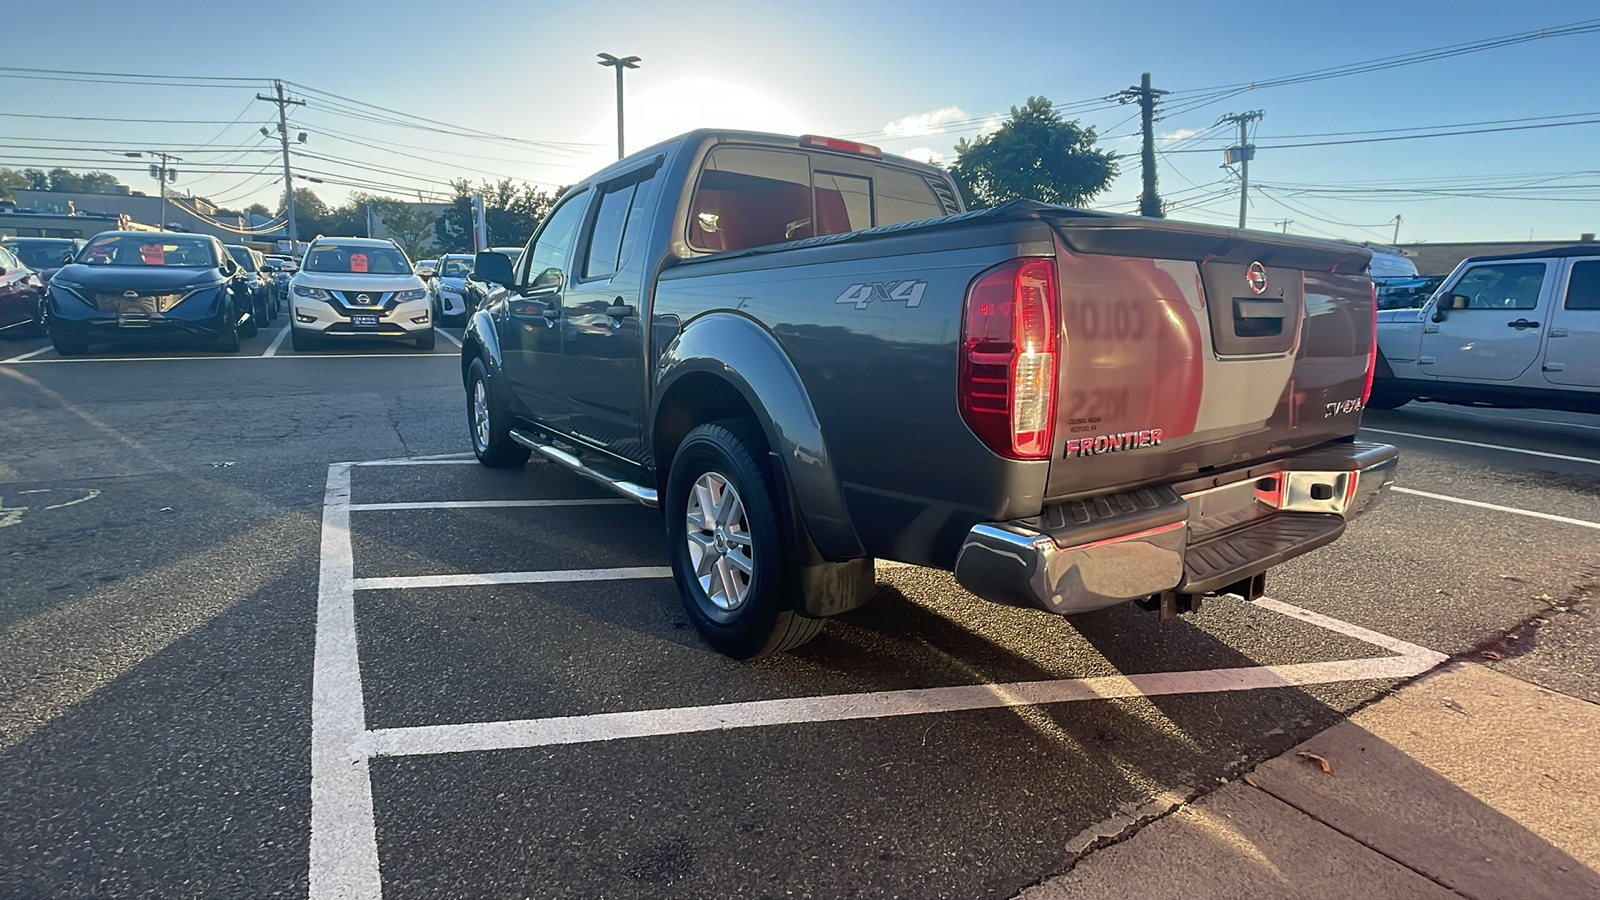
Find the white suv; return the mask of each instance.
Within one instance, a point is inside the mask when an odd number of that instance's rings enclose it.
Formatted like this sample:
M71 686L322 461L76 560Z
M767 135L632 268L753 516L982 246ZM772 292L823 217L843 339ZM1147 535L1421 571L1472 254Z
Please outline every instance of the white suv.
M289 286L293 316L291 336L293 349L306 350L323 340L342 341L372 338L414 338L419 349L431 350L436 343L428 293L422 279L416 275L403 251L393 241L344 237L318 238L311 244Z

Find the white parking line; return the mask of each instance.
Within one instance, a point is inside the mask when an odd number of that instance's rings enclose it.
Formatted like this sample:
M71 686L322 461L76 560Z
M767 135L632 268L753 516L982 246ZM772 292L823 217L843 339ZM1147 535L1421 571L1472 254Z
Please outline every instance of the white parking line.
M353 466L464 463L475 460L431 459L331 464L325 500L312 699L312 749L310 889L311 900L381 897L369 761L374 756L428 755L568 744L779 725L880 718L1144 696L1260 690L1346 681L1406 678L1426 672L1447 659L1443 654L1285 603L1263 599L1258 606L1371 644L1398 655L1310 663L846 694L522 720L366 730L353 601L357 591L495 584L581 582L670 577L669 567L646 567L369 578L355 579L350 531L350 472Z
M381 893L368 755L353 750L365 733L364 700L360 677L352 589L353 557L349 529L350 466L338 464L329 467L323 520L311 712L311 824L309 862L309 895L320 900L379 900Z
M1600 523L1536 511L1494 504L1396 486L1390 487L1395 492L1485 509L1595 529L1600 529Z
M459 348L463 347L463 342L448 332L441 328L435 328L436 332L441 335L454 344Z
M40 355L53 349L53 346L47 345L47 346L0 361L0 363L11 363L24 361Z
M1360 430L1380 434L1393 435L1423 440L1427 440L1520 454L1596 465L1600 465L1600 459L1596 459L1538 451L1504 445L1471 441L1405 432L1373 428L1363 426Z
M263 357L275 357L279 348L290 333L292 327L292 323L286 323L283 328L275 337L266 349L261 355Z
M430 502L404 502L351 504L350 511L373 511L441 509L570 507L601 505L638 505L629 498L610 498L539 500L444 501Z
M70 363L187 361L258 361L264 359L283 360L335 359L342 360L380 358L404 358L417 359L444 358L457 359L460 355L452 352L438 353L409 352L405 353L321 354L297 354L278 356L245 356L235 355L128 357L81 357L36 359L21 357L13 359L0 360L0 364L47 364Z
M474 573L356 578L351 581L351 588L355 591L518 584L583 582L667 578L672 574L669 567L620 567L597 569L521 571L491 573Z

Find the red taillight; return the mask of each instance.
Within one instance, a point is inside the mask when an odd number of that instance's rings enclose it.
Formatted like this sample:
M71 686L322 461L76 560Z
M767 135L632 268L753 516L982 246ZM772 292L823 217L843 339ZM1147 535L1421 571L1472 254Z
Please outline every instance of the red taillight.
M801 145L806 146L827 149L878 158L882 158L883 154L882 150L876 146L817 135L805 135L800 138Z
M983 442L1002 456L1019 459L1046 458L1051 454L1058 363L1055 265L1051 259L1028 258L1009 261L982 273L968 289L963 320L960 368L960 402L963 419Z
M1374 381L1376 364L1378 353L1377 330L1378 309L1377 292L1377 287L1375 283L1372 288L1372 329L1364 391L1362 397L1363 408L1369 400L1371 395Z

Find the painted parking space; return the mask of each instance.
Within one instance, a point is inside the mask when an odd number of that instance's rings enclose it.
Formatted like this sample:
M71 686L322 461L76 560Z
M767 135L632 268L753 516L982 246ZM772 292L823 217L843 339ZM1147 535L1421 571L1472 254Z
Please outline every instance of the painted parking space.
M436 344L434 349L425 351L416 348L414 341L377 340L346 344L321 346L311 350L294 350L289 340L291 328L287 322L272 322L250 337L241 339L241 349L236 353L213 350L190 339L175 336L96 342L85 355L64 357L57 353L47 339L16 341L0 346L0 365L13 364L86 363L100 361L248 360L326 358L343 359L407 357L459 356L461 328L435 328Z
M682 619L659 542L658 512L605 502L560 473L529 469L547 488L589 496L496 498L469 491L470 499L404 500L405 490L442 478L464 485L489 472L464 459L330 466L325 497L313 701L311 896L423 895L437 872L403 875L409 866L383 848L422 840L463 872L473 870L460 833L471 823L437 816L453 802L425 788L430 776L481 783L487 770L531 790L547 776L523 771L561 748L565 778L590 769L581 754L656 754L664 744L683 747L762 745L778 737L829 753L830 742L872 743L890 771L912 734L945 720L952 729L1042 727L1077 736L1105 704L1232 711L1244 720L1262 701L1217 699L1276 695L1278 704L1318 706L1317 686L1394 681L1423 672L1445 659L1436 652L1282 602L1217 600L1206 606L1206 629L1186 620L1160 627L1150 615L1124 608L1073 622L965 599L942 572L884 567L879 598L833 624L813 646L752 664L731 663L704 647ZM509 885L542 883L511 854L498 862ZM604 875L584 862L578 883ZM705 779L703 767L680 777ZM568 869L580 860L559 853Z

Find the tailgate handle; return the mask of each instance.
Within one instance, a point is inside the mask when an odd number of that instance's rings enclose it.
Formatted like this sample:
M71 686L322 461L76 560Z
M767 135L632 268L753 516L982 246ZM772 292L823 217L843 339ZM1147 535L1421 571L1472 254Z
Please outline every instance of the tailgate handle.
M1287 314L1287 305L1282 298L1234 298L1234 334L1240 338L1280 336L1283 331L1283 324Z
M1234 314L1236 319L1261 318L1283 319L1286 315L1285 305L1282 299L1277 298L1263 299L1234 298Z

